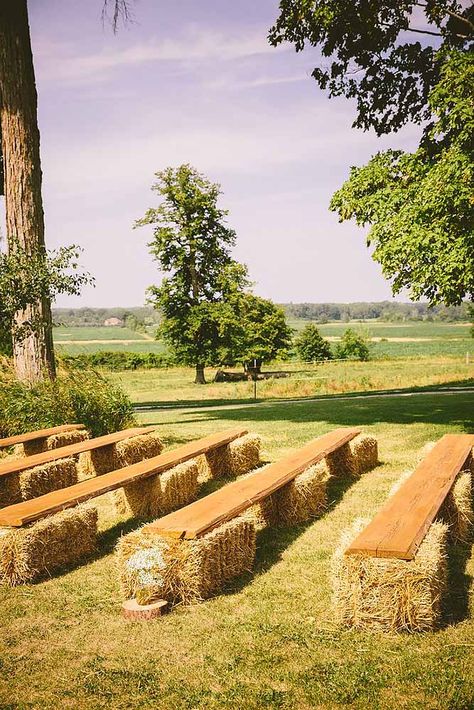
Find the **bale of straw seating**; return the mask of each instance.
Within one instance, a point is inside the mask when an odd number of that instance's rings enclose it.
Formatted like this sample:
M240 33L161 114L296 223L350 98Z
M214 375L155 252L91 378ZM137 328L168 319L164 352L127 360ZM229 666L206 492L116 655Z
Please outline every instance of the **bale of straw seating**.
M414 559L410 561L393 558L379 558L360 555L344 555L345 551L356 536L367 524L369 520L357 520L352 527L344 532L332 560L333 603L337 620L342 626L382 631L426 631L435 629L440 623L441 604L447 581L446 551L448 526L440 521L432 524Z
M32 582L68 565L79 561L93 552L96 546L97 528L97 509L89 504L84 504L47 517L24 528L0 528L0 583L11 586Z
M117 469L125 467L160 454L163 448L163 443L155 431L147 434L130 437L117 443L102 447L80 454L79 459L79 475L81 479L101 475Z
M267 527L274 527L291 526L303 523L322 514L327 505L327 484L330 478L328 467L324 459L314 465L309 467L270 496L255 504L242 513L242 517L254 523L257 530L261 530Z
M458 475L442 506L438 517L449 525L449 540L454 544L468 544L472 539L472 531L474 519L473 503L472 498L472 475L470 471L462 471Z
M260 463L261 437L253 433L249 433L232 441L228 444L214 449L199 457L198 459L200 479L202 481L224 477L235 476L240 476L256 468Z
M77 465L73 458L61 459L6 476L0 478L0 507L10 505L46 494L57 489L64 488L77 483L78 479Z
M73 430L52 435L48 437L18 444L15 448L15 453L17 457L21 458L70 445L89 439L89 433L85 430Z
M145 519L151 517L158 517L177 509L195 500L199 488L198 479L198 462L194 459L178 465L160 474L141 479L114 492L114 501L117 512L122 515Z
M121 587L124 598L135 597L140 604L149 603L157 599L165 599L173 604L180 603L187 604L207 598L219 591L232 579L252 569L256 548L256 532L252 523L237 517L200 538L191 540L175 540L145 533L143 529L122 537L117 546L116 551Z
M378 462L378 447L377 440L373 437L368 435L360 434L351 441L327 456L326 459L330 475L337 478L357 477L375 467Z

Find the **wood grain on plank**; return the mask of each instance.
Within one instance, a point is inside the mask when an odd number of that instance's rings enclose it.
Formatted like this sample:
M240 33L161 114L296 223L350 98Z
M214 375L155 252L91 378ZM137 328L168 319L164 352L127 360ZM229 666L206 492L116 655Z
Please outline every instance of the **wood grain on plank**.
M146 526L148 532L170 537L191 539L201 536L217 526L231 519L252 505L267 497L287 483L304 470L351 440L360 433L360 429L348 428L339 428L312 441L302 448L246 478L231 483L217 491L175 512L161 518Z
M167 452L124 468L82 481L69 487L57 490L39 497L0 509L0 526L13 527L19 527L78 504L126 485L148 476L158 474L172 467L206 452L228 443L246 434L248 429L240 428L233 428L189 443Z
M140 435L154 430L154 427L135 427L112 433L104 436L98 437L37 454L31 456L13 460L0 464L0 477L15 473L60 459L72 456L116 443L130 437Z
M346 550L346 554L360 554L384 558L413 559L429 527L434 520L455 480L469 456L474 443L474 435L444 435L395 494L389 499L367 527L363 530Z
M84 424L69 424L33 431L0 439L0 448L13 446L19 444L46 438L53 435L77 430L84 429Z

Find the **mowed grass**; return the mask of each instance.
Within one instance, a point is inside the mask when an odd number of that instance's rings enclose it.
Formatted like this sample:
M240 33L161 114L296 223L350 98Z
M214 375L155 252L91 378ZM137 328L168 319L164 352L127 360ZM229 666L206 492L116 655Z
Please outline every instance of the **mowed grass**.
M404 359L361 362L329 362L319 365L311 365L300 363L280 363L272 365L270 369L285 369L291 373L290 377L283 379L272 379L257 382L257 398L263 399L318 396L332 394L443 385L474 385L474 357L469 365L463 358L426 357L414 360ZM133 401L140 404L167 403L213 403L253 399L253 382L225 383L213 383L215 369L210 368L205 372L209 382L206 386L194 385L194 373L192 368L176 368L129 371L118 373L109 373L111 380L122 385Z
M134 525L111 516L105 497L101 503L103 536L94 560L37 585L0 590L2 616L1 645L0 707L7 708L79 708L193 710L281 708L285 710L317 708L420 708L466 709L474 706L474 635L472 578L474 567L470 549L459 553L451 571L450 592L442 630L424 635L381 635L341 630L333 624L331 608L330 561L341 532L356 517L373 515L402 471L415 465L420 447L445 433L473 431L474 395L466 394L418 394L408 397L382 397L360 400L268 404L202 412L185 411L151 412L139 418L144 423L157 424L168 447L239 424L264 436L265 460L273 460L336 426L359 425L379 438L381 465L357 481L331 488L331 505L323 517L301 527L267 531L259 537L255 570L230 585L221 596L193 607L177 609L169 615L150 623L129 623L120 616L121 601L112 550L119 535Z
M142 341L147 339L143 335L125 327L71 327L61 326L54 328L53 333L54 341L59 343L62 341L80 341L97 340L101 341L114 340L123 340Z

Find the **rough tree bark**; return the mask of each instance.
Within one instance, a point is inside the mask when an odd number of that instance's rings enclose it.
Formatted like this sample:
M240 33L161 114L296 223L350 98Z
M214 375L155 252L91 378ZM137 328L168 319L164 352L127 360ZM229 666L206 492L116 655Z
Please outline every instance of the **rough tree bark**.
M37 112L37 96L30 38L26 0L0 0L0 111L5 190L6 228L8 248L14 250L16 241L28 253L45 253L43 204L41 190L42 180ZM23 339L19 338L14 341L14 356L15 370L19 379L34 382L47 376L55 378L55 365L52 334L51 304L46 298L16 314L16 325L20 326L26 322L35 322L35 329Z
M196 364L195 384L206 384L205 373L205 366L202 364Z

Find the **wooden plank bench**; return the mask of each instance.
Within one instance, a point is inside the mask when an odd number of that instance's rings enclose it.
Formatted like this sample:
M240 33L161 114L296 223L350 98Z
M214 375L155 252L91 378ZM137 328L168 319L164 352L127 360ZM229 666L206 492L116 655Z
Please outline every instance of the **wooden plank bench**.
M134 427L103 436L90 439L80 442L26 457L5 462L0 464L0 477L18 473L31 468L49 463L56 460L78 455L79 454L112 445L130 437L136 436L148 433L154 430L154 427Z
M347 555L360 554L373 557L412 560L441 507L455 480L470 455L474 442L474 435L444 435L401 487L386 503L365 529L358 535L346 551Z
M85 429L83 424L67 424L54 427L34 431L0 439L0 449L34 441L45 439L56 434Z
M136 482L147 477L159 474L179 464L227 444L248 433L245 428L233 428L186 444L175 449L121 469L104 474L52 492L42 496L0 509L0 527L21 527L62 510L76 506L80 503Z
M353 439L360 434L360 429L352 428L339 428L312 441L304 447L276 462L250 477L230 483L217 491L151 523L143 528L147 532L170 538L189 539L200 537L213 529L237 516L248 508L266 498L292 480L299 474Z

